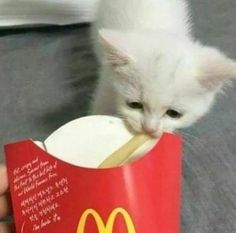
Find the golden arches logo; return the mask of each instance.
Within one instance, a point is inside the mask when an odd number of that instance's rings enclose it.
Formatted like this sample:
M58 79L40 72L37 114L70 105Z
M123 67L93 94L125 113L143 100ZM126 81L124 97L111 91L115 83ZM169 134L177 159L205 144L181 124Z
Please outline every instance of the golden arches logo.
M136 233L134 225L132 219L130 215L127 211L122 208L118 208L114 209L108 218L107 222L105 224L101 217L96 210L92 209L87 209L83 214L80 219L78 227L76 233L85 233L85 228L88 217L91 215L94 219L97 225L98 231L98 233L112 233L113 231L114 224L116 219L119 214L122 215L125 221L127 229L127 233Z

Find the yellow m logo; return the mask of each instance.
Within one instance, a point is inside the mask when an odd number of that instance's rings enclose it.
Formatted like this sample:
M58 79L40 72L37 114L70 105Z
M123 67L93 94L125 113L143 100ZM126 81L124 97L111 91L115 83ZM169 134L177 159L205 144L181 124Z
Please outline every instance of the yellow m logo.
M118 208L114 209L108 218L107 223L104 223L104 222L99 214L93 209L89 209L85 211L81 217L76 233L85 233L85 228L87 220L87 218L91 215L94 219L97 225L98 231L98 233L111 233L113 232L113 228L117 215L120 214L122 215L125 221L127 229L127 233L136 233L134 225L132 220L128 212L125 210L121 208Z

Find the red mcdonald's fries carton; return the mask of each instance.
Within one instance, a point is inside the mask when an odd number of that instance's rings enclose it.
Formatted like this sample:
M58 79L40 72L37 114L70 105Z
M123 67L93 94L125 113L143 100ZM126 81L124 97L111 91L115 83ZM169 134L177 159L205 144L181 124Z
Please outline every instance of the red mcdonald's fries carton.
M9 181L17 233L125 233L180 233L180 204L181 182L181 138L177 135L166 133L139 157L132 161L117 167L102 169L97 168L100 162L113 151L121 146L132 136L117 118L101 116L99 117L86 117L72 122L64 126L54 133L42 144L37 143L30 139L6 145L5 150Z

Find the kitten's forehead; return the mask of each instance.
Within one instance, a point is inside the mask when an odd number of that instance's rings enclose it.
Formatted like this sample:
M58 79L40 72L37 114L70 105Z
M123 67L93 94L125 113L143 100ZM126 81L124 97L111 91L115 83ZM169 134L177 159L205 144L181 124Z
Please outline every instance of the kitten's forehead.
M174 82L179 83L187 77L192 77L196 75L196 69L193 62L190 58L186 58L180 54L175 54L171 53L167 54L160 54L156 51L151 53L148 57L143 57L136 59L138 60L136 64L137 68L137 72L142 76L142 81L144 76L147 81L155 82L161 86L165 86Z
M197 80L198 71L196 64L194 53L195 49L194 45L187 42L179 41L172 38L160 41L158 38L150 39L148 36L147 40L142 39L143 46L135 46L133 53L134 57L133 70L133 76L139 84L140 89L137 89L137 93L150 108L155 108L159 106L169 106L174 102L182 102L186 98L190 99L194 96L201 94L202 90Z
M196 79L197 70L191 58L187 59L183 56L176 55L170 54L160 56L156 53L152 53L148 60L144 60L140 59L141 63L140 62L137 70L139 78L142 88L142 97L144 102L148 104L150 108L156 108L159 106L163 107L172 105L173 102L183 102L184 99L189 98L195 95L198 95L201 90L199 85Z

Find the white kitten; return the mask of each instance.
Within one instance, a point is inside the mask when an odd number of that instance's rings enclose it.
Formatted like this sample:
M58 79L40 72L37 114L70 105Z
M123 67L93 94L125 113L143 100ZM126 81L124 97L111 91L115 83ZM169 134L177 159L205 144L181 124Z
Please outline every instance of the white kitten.
M153 135L157 135L163 131L172 131L176 129L190 126L206 113L212 104L216 93L222 88L224 81L236 76L236 63L214 48L204 46L194 40L191 34L191 26L186 2L182 0L101 0L98 9L97 20L94 24L93 33L97 55L101 64L100 77L92 105L92 114L109 114L121 116L135 131L140 132L144 131Z

